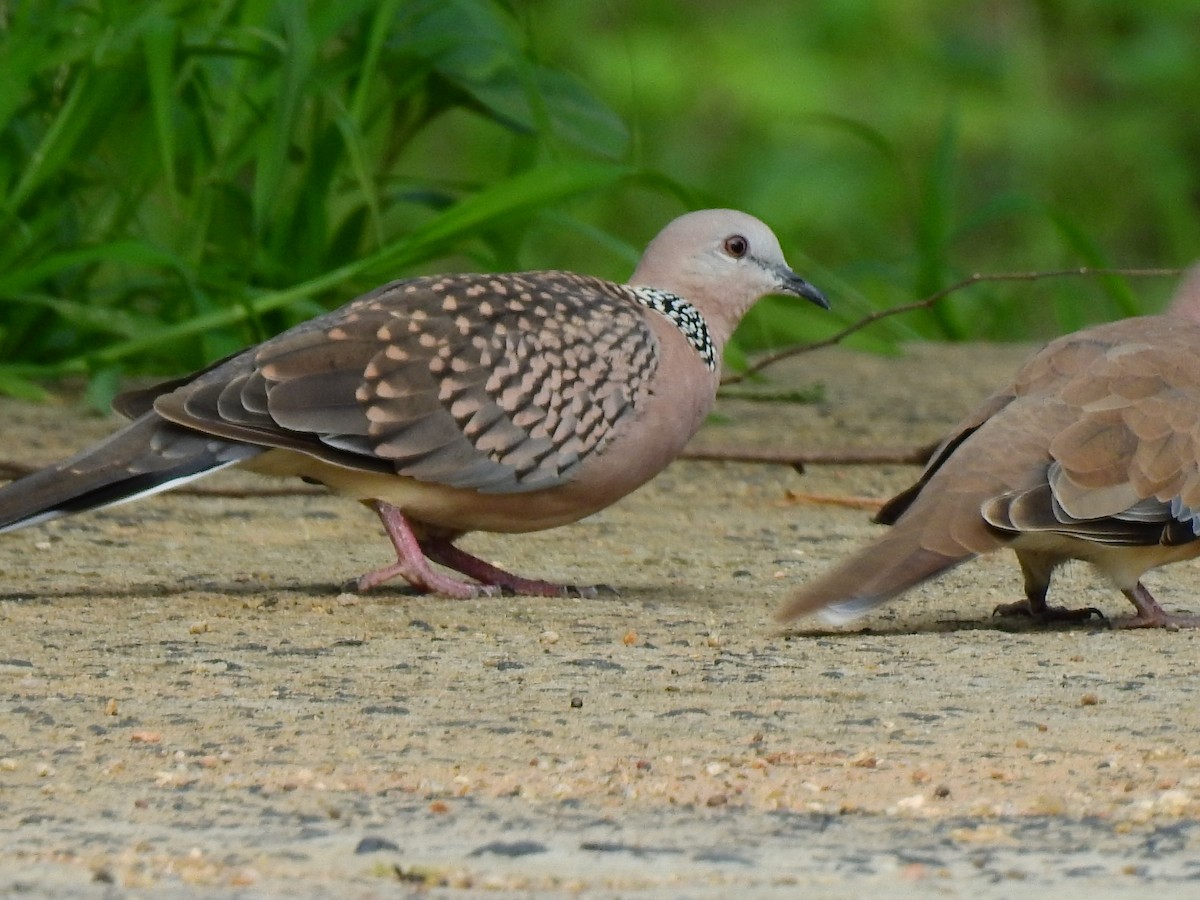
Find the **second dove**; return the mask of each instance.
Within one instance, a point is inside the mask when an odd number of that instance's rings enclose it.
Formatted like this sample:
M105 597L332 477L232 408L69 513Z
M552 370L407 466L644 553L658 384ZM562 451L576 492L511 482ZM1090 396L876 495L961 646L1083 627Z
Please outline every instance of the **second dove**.
M963 420L935 452L917 483L886 504L875 521L893 526L888 533L804 587L777 613L781 621L819 611L831 622L842 623L979 554L1007 546L1015 552L1024 577L1026 600L998 607L996 613L1025 614L1039 620L1077 620L1100 614L1097 609L1048 606L1047 595L1054 569L1069 559L1086 560L1105 574L1135 607L1135 615L1113 624L1126 627L1196 627L1200 617L1167 614L1140 580L1148 569L1200 556L1200 323L1169 315L1124 320L1087 329L1054 341L1028 361L1012 381Z

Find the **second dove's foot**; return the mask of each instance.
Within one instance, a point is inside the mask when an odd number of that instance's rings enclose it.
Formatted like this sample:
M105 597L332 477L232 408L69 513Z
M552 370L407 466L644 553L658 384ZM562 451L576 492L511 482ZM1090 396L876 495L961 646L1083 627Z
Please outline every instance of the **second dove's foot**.
M1038 609L1033 609L1028 601L1018 601L1016 602L997 605L993 611L992 616L1022 616L1039 623L1088 621L1094 616L1103 622L1107 621L1106 616L1096 607L1071 608L1056 606L1043 606Z

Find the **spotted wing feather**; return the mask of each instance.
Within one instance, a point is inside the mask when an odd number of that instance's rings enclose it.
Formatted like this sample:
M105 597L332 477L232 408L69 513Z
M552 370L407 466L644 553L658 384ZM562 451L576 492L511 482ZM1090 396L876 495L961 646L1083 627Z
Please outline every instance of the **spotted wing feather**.
M644 401L659 358L656 339L627 288L573 273L545 272L521 276L446 276L393 283L265 343L156 399L154 409L170 420L221 437L301 451L330 462L488 492L518 492L550 487L569 481L587 457L601 451Z

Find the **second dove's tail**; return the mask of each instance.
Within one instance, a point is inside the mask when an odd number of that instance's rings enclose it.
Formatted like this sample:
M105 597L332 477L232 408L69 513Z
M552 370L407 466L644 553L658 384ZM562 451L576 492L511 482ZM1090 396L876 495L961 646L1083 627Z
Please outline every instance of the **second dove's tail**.
M103 441L66 460L30 474L0 488L0 532L11 531L59 517L121 503L164 491L262 453L262 448L218 439L176 426L150 411Z
M804 586L777 611L776 617L780 622L817 612L831 624L844 624L860 617L876 606L920 583L974 556L970 551L964 550L961 555L950 556L922 547L915 531L899 527L846 559Z

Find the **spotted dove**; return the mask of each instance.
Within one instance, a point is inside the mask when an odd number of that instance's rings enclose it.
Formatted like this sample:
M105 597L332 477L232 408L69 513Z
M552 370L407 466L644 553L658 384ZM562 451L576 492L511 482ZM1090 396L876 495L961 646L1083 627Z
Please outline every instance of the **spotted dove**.
M827 308L823 295L788 268L774 233L750 215L729 209L685 214L668 225L652 240L627 286L564 271L432 276L391 283L188 377L118 397L113 407L133 421L105 441L0 489L0 530L9 530L163 491L231 465L268 475L298 476L374 507L394 545L397 561L358 579L363 591L399 575L419 589L457 598L508 591L555 596L571 589L506 573L453 545L466 531L525 532L560 526L598 511L642 485L672 461L701 423L714 401L723 346L744 313L759 297L774 293L795 295ZM432 560L473 580L461 580L431 566Z
M1028 615L1037 620L1078 620L1101 614L1094 608L1071 609L1047 606L1046 597L1054 569L1068 559L1084 559L1106 574L1133 604L1137 614L1114 624L1124 627L1195 627L1200 617L1168 615L1140 581L1152 567L1200 556L1200 323L1176 304L1173 315L1135 318L1089 328L1054 341L1032 357L1010 383L963 420L934 453L918 482L885 504L875 521L893 526L889 532L805 586L778 611L780 621L821 610L827 620L841 624L973 556L1006 546L1015 551L1024 577L1026 601L998 606L996 613Z

